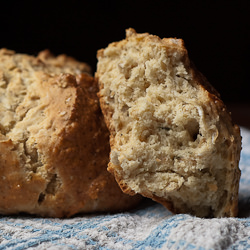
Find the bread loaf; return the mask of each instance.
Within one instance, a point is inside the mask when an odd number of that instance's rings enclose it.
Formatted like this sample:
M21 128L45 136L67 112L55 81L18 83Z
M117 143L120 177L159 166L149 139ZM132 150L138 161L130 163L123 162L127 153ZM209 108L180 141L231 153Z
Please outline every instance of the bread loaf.
M108 170L114 175L121 188L124 192L132 195L141 194L163 204L167 208L176 213L188 213L202 217L237 216L238 194L240 171L238 165L240 157L241 143L240 128L233 124L230 115L221 99L219 94L199 71L195 67L190 60L182 39L168 38L160 39L159 37L146 33L138 34L132 29L128 29L126 39L118 42L111 43L107 48L99 50L97 55L98 59L96 77L99 82L100 91L99 93L101 108L111 135L110 139L111 151Z
M113 177L107 170L110 149L109 142L109 134L100 111L98 99L96 94L98 89L96 81L89 74L91 69L87 64L78 62L72 58L62 55L55 57L47 51L43 51L36 57L16 53L6 49L0 49L0 56L0 189L0 214L9 214L26 213L50 217L67 217L83 212L118 211L129 208L138 202L139 197L132 198L122 193Z

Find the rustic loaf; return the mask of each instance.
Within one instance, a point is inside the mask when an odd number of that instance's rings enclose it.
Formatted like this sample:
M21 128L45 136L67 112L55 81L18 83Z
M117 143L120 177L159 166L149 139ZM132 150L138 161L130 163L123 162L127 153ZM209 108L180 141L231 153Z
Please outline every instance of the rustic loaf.
M96 94L98 89L96 81L89 74L91 69L87 64L78 62L72 58L62 55L55 57L47 51L43 51L36 57L16 53L6 49L0 49L0 56L0 203L0 214L16 214L21 212L50 217L67 217L84 212L113 211L126 209L138 202L139 198L132 198L122 193L113 177L107 170L110 149L108 140L109 134L100 111L98 99Z
M232 123L231 117L218 93L206 79L194 66L190 61L184 43L181 39L167 38L162 39L149 33L138 34L132 29L128 29L126 39L118 42L111 43L107 48L99 50L97 55L98 59L96 77L99 82L100 91L99 93L101 108L111 135L110 140L111 148L110 161L108 169L114 175L122 190L131 195L139 193L161 203L175 213L189 213L197 216L210 217L237 216L238 194L240 172L238 165L240 156L241 144L240 128Z

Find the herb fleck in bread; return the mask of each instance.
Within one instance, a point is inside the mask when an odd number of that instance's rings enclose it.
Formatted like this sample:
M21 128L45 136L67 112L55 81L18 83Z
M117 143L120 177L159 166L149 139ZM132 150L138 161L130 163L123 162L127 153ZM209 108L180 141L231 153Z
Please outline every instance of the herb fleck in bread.
M238 192L240 173L238 166L241 147L241 139L239 127L232 123L230 115L216 90L210 85L206 79L194 66L189 59L187 51L181 39L166 38L162 39L147 33L138 34L132 29L128 29L126 39L119 42L111 43L107 48L99 50L97 55L98 59L96 77L99 82L100 91L99 95L101 107L107 125L110 131L110 142L111 148L110 161L108 169L114 175L122 190L126 193L133 195L138 193L161 203L175 213L189 213L197 216L210 217L237 216Z
M122 193L112 175L106 171L109 158L109 134L100 111L98 99L96 94L98 90L96 81L89 75L90 69L87 64L78 62L72 58L62 55L55 57L47 51L43 51L36 57L16 53L2 48L0 54L0 187L0 214L16 214L22 212L43 216L56 217L68 217L80 212L114 211L126 209L138 202L138 197L132 198Z

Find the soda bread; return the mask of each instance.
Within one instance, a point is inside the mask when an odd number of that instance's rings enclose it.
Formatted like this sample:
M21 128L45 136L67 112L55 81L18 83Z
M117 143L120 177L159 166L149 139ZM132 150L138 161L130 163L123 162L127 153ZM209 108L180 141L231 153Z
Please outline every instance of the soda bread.
M108 169L115 177L121 188L124 192L133 195L139 193L160 203L175 213L188 213L202 217L212 217L237 216L238 192L240 173L238 166L241 148L241 139L239 127L232 123L230 115L216 90L210 85L206 79L194 66L190 61L184 43L181 39L167 38L162 39L149 33L138 34L132 29L128 29L126 39L118 42L111 43L107 48L99 50L97 55L98 59L96 77L99 82L100 91L99 95L101 108L110 132L110 142L111 148L110 161Z
M100 111L98 99L96 94L98 89L96 81L89 75L90 69L87 64L78 62L72 58L62 55L55 57L47 51L43 51L36 57L16 53L6 49L0 49L0 56L0 203L0 214L16 214L21 212L50 217L68 217L78 213L104 211L115 211L129 208L139 201L139 197L134 198L122 193L114 178L107 170L110 149L109 142L109 134Z

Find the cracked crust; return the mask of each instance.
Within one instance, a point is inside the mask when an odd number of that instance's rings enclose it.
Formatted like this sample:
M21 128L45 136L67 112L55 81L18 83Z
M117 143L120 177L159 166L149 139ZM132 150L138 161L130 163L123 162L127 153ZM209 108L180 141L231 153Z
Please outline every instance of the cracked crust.
M241 139L239 126L233 124L230 115L221 99L219 94L207 80L195 67L189 59L184 43L181 39L167 38L161 39L148 33L138 34L132 29L128 29L126 39L119 42L111 43L107 48L99 50L97 54L98 60L96 76L98 80L100 89L99 94L101 108L107 125L110 131L110 140L111 150L108 170L114 175L122 190L131 195L139 193L161 203L170 210L176 213L188 213L203 217L237 216L240 171L238 167L241 148Z
M96 81L89 75L90 69L87 64L78 62L72 58L62 55L55 57L47 51L43 51L36 57L16 53L5 49L0 49L0 153L0 214L16 214L21 212L50 217L68 217L78 213L89 212L125 210L139 202L140 197L131 197L122 193L112 175L107 172L108 157L110 149L108 140L109 134L103 119L96 94L98 89Z

